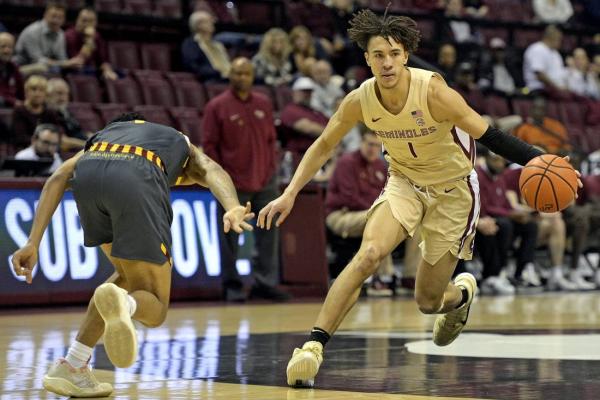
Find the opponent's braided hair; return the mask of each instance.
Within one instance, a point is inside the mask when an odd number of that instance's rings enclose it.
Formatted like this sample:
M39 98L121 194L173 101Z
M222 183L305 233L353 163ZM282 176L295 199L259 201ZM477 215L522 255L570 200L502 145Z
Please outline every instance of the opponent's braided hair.
M362 50L367 51L367 46L370 38L374 36L383 36L388 42L390 37L404 46L405 51L411 53L417 50L420 39L420 33L417 29L417 24L413 19L403 16L387 16L387 7L383 17L378 16L370 10L362 10L355 14L350 22L351 27L348 30L349 38L356 43Z

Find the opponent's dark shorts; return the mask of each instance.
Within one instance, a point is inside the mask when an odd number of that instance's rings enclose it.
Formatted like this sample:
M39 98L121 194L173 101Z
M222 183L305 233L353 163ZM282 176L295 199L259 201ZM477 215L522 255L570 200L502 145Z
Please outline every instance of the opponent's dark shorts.
M156 165L144 158L133 154L127 154L89 151L85 153L77 163L72 181L72 187L84 233L84 245L90 247L112 242L112 256L125 259L145 261L161 265L170 260L169 253L171 246L171 233L170 228L173 216L170 199L167 175Z

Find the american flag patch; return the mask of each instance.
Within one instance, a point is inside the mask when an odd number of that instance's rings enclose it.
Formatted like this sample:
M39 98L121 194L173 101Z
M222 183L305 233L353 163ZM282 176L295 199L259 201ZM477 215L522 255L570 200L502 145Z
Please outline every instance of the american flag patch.
M423 113L422 110L416 110L411 112L411 116L415 118L423 117Z

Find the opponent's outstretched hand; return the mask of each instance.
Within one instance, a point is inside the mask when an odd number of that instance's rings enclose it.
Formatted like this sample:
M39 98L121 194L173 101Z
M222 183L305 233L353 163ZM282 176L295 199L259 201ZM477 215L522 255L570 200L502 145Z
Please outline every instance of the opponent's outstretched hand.
M250 202L247 202L245 207L240 205L233 208L226 212L223 217L224 231L226 234L232 229L237 233L241 233L245 230L248 231L252 231L253 227L246 221L250 220L254 218L255 214L251 212L251 206Z
M35 266L37 262L38 256L38 249L32 244L28 242L21 248L16 251L13 255L12 259L13 269L18 276L25 276L27 283L32 284L32 273Z
M280 214L276 221L275 226L278 227L283 223L291 211L295 201L295 197L284 192L281 196L267 204L259 213L258 222L258 226L262 228L270 229L274 217L276 217L278 213Z

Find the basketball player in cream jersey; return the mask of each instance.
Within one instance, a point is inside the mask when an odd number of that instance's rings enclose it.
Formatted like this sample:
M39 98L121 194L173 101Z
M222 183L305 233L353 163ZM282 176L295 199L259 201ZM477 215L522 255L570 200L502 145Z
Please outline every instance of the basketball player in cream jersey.
M422 234L422 260L416 275L415 299L421 312L428 314L439 314L434 326L433 339L438 346L449 345L459 334L465 325L477 286L475 278L466 272L450 281L459 258L470 259L472 255L473 239L479 212L478 182L473 168L475 139L496 153L522 165L542 153L527 144L488 125L482 117L470 108L459 94L448 86L440 76L430 71L405 67L410 53L416 50L419 39L416 23L411 18L394 16L380 18L366 9L354 16L348 36L363 49L373 77L347 95L321 135L308 150L284 193L260 211L258 225L270 229L274 217L279 214L276 225L280 226L292 209L296 195L333 153L336 146L347 132L361 120L382 140L389 167L389 177L385 189L371 208L360 249L357 254L332 285L309 338L302 348L295 349L287 368L287 382L293 386L312 386L323 358L323 348L358 298L362 282L374 273L380 261L420 226Z

